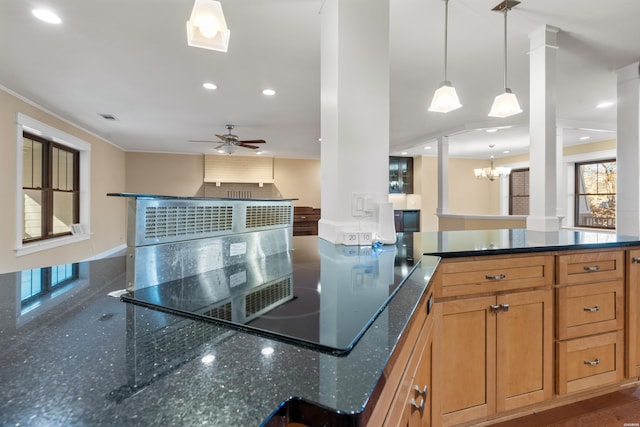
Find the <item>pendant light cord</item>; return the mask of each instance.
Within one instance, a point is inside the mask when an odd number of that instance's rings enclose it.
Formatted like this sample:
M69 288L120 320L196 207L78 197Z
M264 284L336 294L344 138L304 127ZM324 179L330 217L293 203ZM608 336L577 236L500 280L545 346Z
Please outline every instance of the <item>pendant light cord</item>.
M504 9L504 85L505 91L508 87L507 82L507 13L509 8L508 5L508 1Z
M444 45L444 81L447 81L447 61L448 57L447 53L448 37L448 4L449 0L444 0L445 2L445 24Z

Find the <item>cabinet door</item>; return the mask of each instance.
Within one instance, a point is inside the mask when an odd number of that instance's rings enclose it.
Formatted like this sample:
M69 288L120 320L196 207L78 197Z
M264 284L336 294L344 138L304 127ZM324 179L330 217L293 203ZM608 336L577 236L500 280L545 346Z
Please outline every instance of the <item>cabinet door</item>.
M442 302L442 317L436 322L439 329L438 338L434 344L435 353L434 366L438 366L434 388L434 416L440 416L443 426L453 425L481 418L495 412L496 344L496 313L492 312L490 307L496 305L496 298L491 296L444 302Z
M627 312L628 318L627 339L628 358L627 377L633 377L640 376L640 276L640 249L635 249L627 252Z
M553 393L553 305L552 290L543 290L502 295L496 299L500 310L497 316L496 350L497 356L497 412L505 411L550 399Z

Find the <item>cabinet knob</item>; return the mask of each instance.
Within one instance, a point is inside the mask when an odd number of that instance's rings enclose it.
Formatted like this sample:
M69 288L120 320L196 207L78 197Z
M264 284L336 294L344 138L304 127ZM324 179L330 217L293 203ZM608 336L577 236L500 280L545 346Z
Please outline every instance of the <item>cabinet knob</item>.
M409 404L415 409L417 409L421 411L423 410L425 402L424 403L424 399L421 398L420 397L418 402L413 398L411 398Z
M500 304L500 307L503 312L508 312L509 308L509 304Z
M506 278L506 275L502 274L498 274L500 275L487 275L486 274L485 279L490 280L502 280Z
M592 361L586 360L584 360L584 364L587 365L593 366L598 365L600 364L600 360L601 359L597 358L596 359Z
M600 310L600 307L598 306L594 306L596 307L585 307L582 309L586 312L596 312Z
M593 266L585 266L582 268L586 271L593 272L601 270L599 265L595 265Z
M491 312L494 313L496 313L500 311L501 307L500 305L490 305L489 307Z
M640 263L640 257L632 257L631 260L632 263Z

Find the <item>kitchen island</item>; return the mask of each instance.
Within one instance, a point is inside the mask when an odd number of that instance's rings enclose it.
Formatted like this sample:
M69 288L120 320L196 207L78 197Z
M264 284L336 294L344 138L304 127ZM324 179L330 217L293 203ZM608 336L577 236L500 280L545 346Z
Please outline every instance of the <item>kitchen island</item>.
M439 322L444 305L454 300L467 300L460 296L437 296L435 305L428 296L438 289L442 269L452 260L463 261L470 257L476 261L496 257L560 256L580 252L629 252L640 246L640 239L607 233L565 231L544 236L529 235L524 229L474 232L411 233L399 236L391 269L395 282L402 282L349 352L341 355L213 322L178 315L120 301L120 291L127 288L124 256L82 263L69 269L55 270L60 277L67 270L71 277L40 292L34 277L40 269L0 275L0 345L0 382L0 425L77 425L193 425L236 426L283 425L292 420L313 425L355 425L381 425L388 408L404 415L402 385L415 379L399 368L398 360L413 362L421 352L404 349L420 339L425 329L414 328L413 319L426 316L425 310L435 310L433 387L418 393L424 396L423 407L408 415L427 414L433 397L432 416L422 417L423 423L443 424L440 367L444 358L438 338L447 322ZM367 292L367 274L383 274L361 261L372 256L369 248L339 247L348 251L338 257L358 279L348 281L354 292ZM321 263L316 236L293 237L293 263ZM494 406L478 418L490 419L499 415ZM423 365L428 358L422 357L414 361ZM450 424L468 421L454 417ZM419 254L427 253L416 268ZM384 391L392 387L391 398ZM518 312L514 303L511 313Z
M132 426L168 425L257 426L267 422L274 411L294 413L304 407L308 422L323 417L341 425L356 425L408 321L421 298L438 259L430 256L417 266L412 253L396 256L396 247L381 249L392 253L390 264L376 264L372 248L340 247L334 259L354 274L347 283L361 299L377 289L376 277L383 276L393 283L402 284L376 316L350 352L339 356L305 345L298 345L212 322L180 316L120 301L119 296L127 286L124 256L56 268L46 274L59 276L68 273L70 278L39 292L34 276L42 274L40 269L0 275L0 312L2 319L0 334L0 425L42 426L107 425ZM297 273L296 263L303 267L302 272L321 263L318 237L300 236L293 239L293 280L303 280ZM348 310L358 310L352 301ZM329 282L324 287L329 297ZM277 414L272 422L283 418Z

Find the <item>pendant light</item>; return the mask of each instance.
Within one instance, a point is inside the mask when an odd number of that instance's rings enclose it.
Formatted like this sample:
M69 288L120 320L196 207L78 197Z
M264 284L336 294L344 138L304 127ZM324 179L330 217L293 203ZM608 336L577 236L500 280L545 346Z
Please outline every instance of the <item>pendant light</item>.
M446 113L461 107L455 88L452 86L451 82L447 80L447 60L448 14L448 0L444 0L445 4L445 24L444 47L444 78L439 87L435 92L430 106L428 111Z
M511 90L508 86L507 81L507 12L513 7L519 4L519 1L511 0L506 0L491 10L504 12L504 92L496 97L488 115L492 117L497 117L502 118L511 116L522 112L515 94Z

